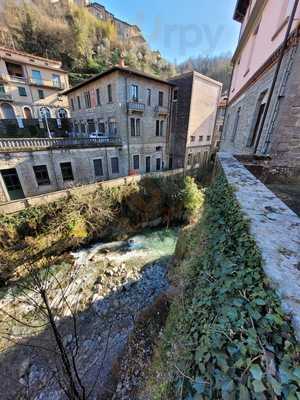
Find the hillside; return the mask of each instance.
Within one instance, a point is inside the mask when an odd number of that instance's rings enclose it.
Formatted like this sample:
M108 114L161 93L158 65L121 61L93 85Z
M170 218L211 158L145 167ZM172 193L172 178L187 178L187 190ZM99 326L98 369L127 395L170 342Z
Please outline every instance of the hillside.
M98 73L119 62L120 56L124 56L126 64L130 67L135 68L166 78L174 74L176 69L162 57L158 51L152 51L147 43L140 41L128 40L118 37L115 25L109 21L99 20L85 8L74 5L60 7L56 7L47 0L5 0L1 13L1 22L0 43L7 47L13 47L26 52L45 57L62 60L64 68L70 71L70 77L71 83L75 83L93 74Z

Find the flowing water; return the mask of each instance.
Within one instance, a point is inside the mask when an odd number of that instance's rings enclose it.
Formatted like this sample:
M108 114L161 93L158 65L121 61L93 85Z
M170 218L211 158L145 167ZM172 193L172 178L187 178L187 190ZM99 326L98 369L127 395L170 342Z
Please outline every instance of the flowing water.
M65 347L70 355L74 354L83 384L91 390L91 399L100 399L102 394L107 390L113 365L121 354L134 327L135 320L141 311L153 303L158 296L168 289L167 265L175 249L179 229L168 229L146 230L141 234L134 236L125 242L100 243L73 253L74 263L64 263L52 267L51 273L47 274L50 302L62 335ZM59 362L53 351L55 350L51 333L43 328L37 331L33 328L22 326L14 321L7 321L8 331L15 338L14 342L8 340L1 342L1 347L10 346L9 350L2 351L0 358L1 399L18 399L18 393L27 393L28 398L36 400L65 399L64 395L58 384L60 374L56 373ZM18 319L25 318L28 325L37 325L42 322L36 314L33 306L27 302L28 293L15 293L12 289L2 297L0 307L10 314L18 315ZM31 293L35 305L40 301L36 294ZM75 336L73 314L76 314L76 334ZM25 336L21 345L11 346Z

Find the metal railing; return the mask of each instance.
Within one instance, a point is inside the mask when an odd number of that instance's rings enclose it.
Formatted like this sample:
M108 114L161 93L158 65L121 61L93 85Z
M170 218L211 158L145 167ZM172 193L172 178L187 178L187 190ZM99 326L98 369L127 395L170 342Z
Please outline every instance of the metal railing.
M12 101L12 95L10 94L4 93L0 93L0 100L8 101Z
M29 83L33 85L39 86L54 87L52 88L64 89L65 87L65 85L61 82L56 81L52 80L37 79L33 78L29 78Z
M128 111L132 111L143 112L145 111L145 105L144 103L134 102L129 102L128 101L127 106Z
M101 138L22 138L18 139L16 138L0 139L0 151L19 149L31 149L50 148L73 147L91 147L114 146L121 146L122 144L121 138L117 137L105 137Z
M164 115L169 114L169 110L168 107L161 106L157 105L157 107L156 105L154 109L155 113L156 113L160 115Z

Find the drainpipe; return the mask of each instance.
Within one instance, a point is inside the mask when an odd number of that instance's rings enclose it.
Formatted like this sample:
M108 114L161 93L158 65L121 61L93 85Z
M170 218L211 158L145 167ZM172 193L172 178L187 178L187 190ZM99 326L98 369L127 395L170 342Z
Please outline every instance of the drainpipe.
M126 96L126 118L127 136L127 141L128 159L128 174L127 174L129 177L130 169L130 145L129 140L130 142L129 129L128 111L127 105L128 97L128 79L126 76L125 80Z
M299 4L299 0L295 0L294 6L290 17L287 30L280 54L275 73L270 90L264 113L259 131L256 143L255 145L254 154L256 154L264 127L270 106L274 91L276 83L277 83L278 77L282 63L285 52L292 27L296 13Z

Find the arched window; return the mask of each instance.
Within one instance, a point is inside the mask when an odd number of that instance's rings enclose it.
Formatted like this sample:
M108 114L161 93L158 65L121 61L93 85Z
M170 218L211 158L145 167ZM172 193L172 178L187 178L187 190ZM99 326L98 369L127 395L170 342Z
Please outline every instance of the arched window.
M51 113L49 109L50 108L45 107L41 107L40 110L41 117L43 118L47 117L48 119L51 118Z
M32 112L30 108L28 107L24 107L24 113L25 119L32 119Z
M16 119L16 117L14 109L10 104L6 103L2 103L1 106L1 110L3 118L4 119Z
M67 111L64 109L62 108L58 110L58 118L62 119L66 119L68 116Z

